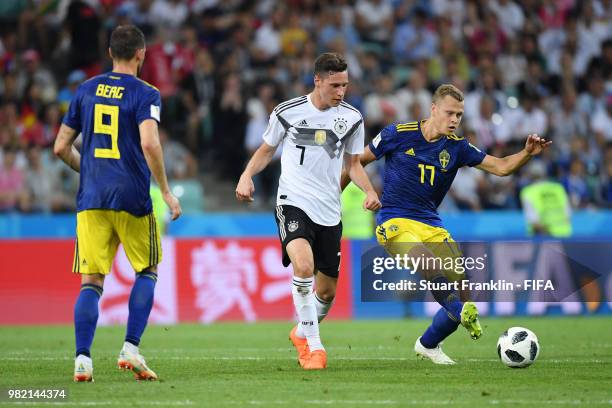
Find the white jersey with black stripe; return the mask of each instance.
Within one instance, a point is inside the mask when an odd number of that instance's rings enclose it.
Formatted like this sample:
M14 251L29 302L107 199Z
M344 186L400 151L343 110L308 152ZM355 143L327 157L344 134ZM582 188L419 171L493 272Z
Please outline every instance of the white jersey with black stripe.
M337 225L341 219L340 180L344 153L361 154L364 148L364 130L363 119L359 111L346 102L322 111L316 108L311 101L311 95L304 95L279 104L271 114L268 126L263 136L264 141L269 145L274 146L281 144L283 149L281 160L282 168L277 195L277 205L293 205L303 210L312 221L320 225L330 226Z

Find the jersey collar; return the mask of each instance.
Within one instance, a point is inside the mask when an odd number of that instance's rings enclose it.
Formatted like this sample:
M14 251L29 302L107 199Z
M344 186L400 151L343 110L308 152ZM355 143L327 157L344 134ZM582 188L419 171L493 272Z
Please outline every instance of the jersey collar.
M441 137L438 139L434 141L428 141L425 137L422 129L422 125L426 120L427 119L423 119L418 121L418 130L422 137L423 141L429 144L434 144L438 143L443 140L446 139L446 136Z

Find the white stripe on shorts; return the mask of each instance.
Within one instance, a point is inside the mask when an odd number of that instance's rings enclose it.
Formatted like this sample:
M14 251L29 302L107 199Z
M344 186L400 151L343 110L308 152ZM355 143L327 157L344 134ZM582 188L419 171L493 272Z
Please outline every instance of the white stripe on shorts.
M286 237L285 224L285 218L283 214L282 206L277 206L276 209L277 216L279 221L279 230L282 242L283 241L284 241Z

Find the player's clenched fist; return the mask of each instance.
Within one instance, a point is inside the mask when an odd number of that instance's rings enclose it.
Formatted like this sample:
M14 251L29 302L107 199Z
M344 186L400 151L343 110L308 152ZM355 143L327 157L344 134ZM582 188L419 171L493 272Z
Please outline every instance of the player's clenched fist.
M381 204L379 200L378 196L375 191L371 191L369 192L368 192L366 197L364 200L363 204L363 208L372 211L376 211L381 208Z
M236 189L236 197L239 201L243 201L252 202L253 198L252 196L255 190L253 182L250 177L241 176Z

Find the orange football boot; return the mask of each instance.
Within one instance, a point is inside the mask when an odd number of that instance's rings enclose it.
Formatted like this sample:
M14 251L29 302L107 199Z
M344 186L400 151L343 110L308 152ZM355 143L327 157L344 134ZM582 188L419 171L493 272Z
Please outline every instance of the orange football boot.
M304 367L304 365L309 356L310 352L308 344L306 338L302 338L296 335L298 326L297 325L290 331L289 338L295 347L298 354L298 361L300 366Z
M308 359L306 361L302 366L305 370L318 370L325 369L327 364L327 355L325 350L316 350L311 352Z

